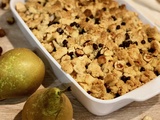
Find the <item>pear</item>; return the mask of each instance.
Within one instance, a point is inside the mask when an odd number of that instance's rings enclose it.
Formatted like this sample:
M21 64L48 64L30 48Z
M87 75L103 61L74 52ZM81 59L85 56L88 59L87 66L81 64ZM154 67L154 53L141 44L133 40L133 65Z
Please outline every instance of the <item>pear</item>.
M45 88L37 90L36 92L29 97L24 105L22 112L22 120L72 120L73 114L73 110L72 105L68 97L58 88L54 87L55 88Z
M0 100L4 99L21 97L23 96L30 95L38 89L38 88L41 84L44 78L45 72L45 66L43 62L34 52L27 48L15 48L6 52L0 56Z

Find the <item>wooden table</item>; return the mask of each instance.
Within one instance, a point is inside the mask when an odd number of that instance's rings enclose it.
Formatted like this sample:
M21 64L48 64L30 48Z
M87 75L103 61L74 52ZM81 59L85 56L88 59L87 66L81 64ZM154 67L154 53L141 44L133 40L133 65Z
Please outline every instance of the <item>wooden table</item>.
M77 120L142 120L143 117L147 115L152 117L153 119L154 120L160 120L160 95L158 95L146 101L142 102L134 102L122 108L121 109L110 114L105 116L96 116L87 111L77 99L68 92L67 95L70 99L72 103L74 111L74 119ZM4 10L0 9L0 27L4 29L6 31L7 35L4 37L0 38L0 45L3 49L5 53L7 51L10 49L18 47L25 47L30 48L29 44L24 37L22 33L19 29L17 25L18 24L9 25L6 23L6 19L12 16L10 10ZM25 102L26 98L22 98L20 99L14 99L2 101L0 101L0 120L21 120L21 111ZM62 86L60 82L56 79L51 71L47 70L43 85L46 87L51 85L52 86ZM153 15L158 14L156 15L160 15L160 13L150 10L149 9L134 3L133 4L136 8L141 10L146 16L154 22L159 22Z

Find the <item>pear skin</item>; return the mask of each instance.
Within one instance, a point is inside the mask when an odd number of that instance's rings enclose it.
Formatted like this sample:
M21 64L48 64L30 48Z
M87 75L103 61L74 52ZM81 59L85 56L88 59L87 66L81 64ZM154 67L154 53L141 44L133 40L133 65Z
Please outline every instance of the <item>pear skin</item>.
M37 90L34 94L29 97L24 106L22 112L22 120L72 120L73 116L73 110L72 105L70 101L66 95L62 92L61 91L60 89L56 88L45 88L43 89Z
M43 62L34 52L29 49L25 48L15 48L13 49L8 51L1 56L0 57L0 100L4 99L21 97L23 96L30 95L38 89L38 88L41 84L44 78L45 72L45 66Z

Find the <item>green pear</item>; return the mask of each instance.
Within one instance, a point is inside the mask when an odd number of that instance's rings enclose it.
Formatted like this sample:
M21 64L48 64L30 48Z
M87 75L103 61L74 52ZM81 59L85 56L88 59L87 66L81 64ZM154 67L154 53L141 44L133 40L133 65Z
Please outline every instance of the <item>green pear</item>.
M22 120L72 120L73 114L73 110L72 105L68 97L58 88L54 87L55 88L45 88L37 90L36 92L29 97L24 106L22 112Z
M34 52L29 49L25 48L15 48L6 52L2 55L0 57L0 100L4 99L21 97L22 96L29 95L36 91L41 84L44 78L45 72L45 66L43 62Z

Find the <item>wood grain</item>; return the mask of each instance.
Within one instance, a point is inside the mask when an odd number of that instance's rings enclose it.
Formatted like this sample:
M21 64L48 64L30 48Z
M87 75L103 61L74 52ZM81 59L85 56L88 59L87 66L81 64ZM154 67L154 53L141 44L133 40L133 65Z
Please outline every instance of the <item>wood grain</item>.
M158 95L146 101L142 102L134 102L108 115L104 116L96 116L90 113L70 92L65 93L69 98L70 99L73 106L74 114L74 120L142 120L143 117L147 115L152 117L153 119L154 120L160 120L160 95ZM23 47L30 48L30 45L24 37L22 33L19 29L17 25L17 24L12 25L8 25L6 22L7 17L13 16L12 15L10 10L3 11L5 10L0 9L0 27L4 29L5 30L7 34L4 38L0 38L0 45L3 49L3 53L9 50L10 49L17 47ZM22 97L24 98L12 99L0 101L0 120L21 120L21 111L25 102L27 98L28 97ZM55 86L60 87L64 87L60 82L49 69L47 69L45 78L43 83L41 87L51 87Z

